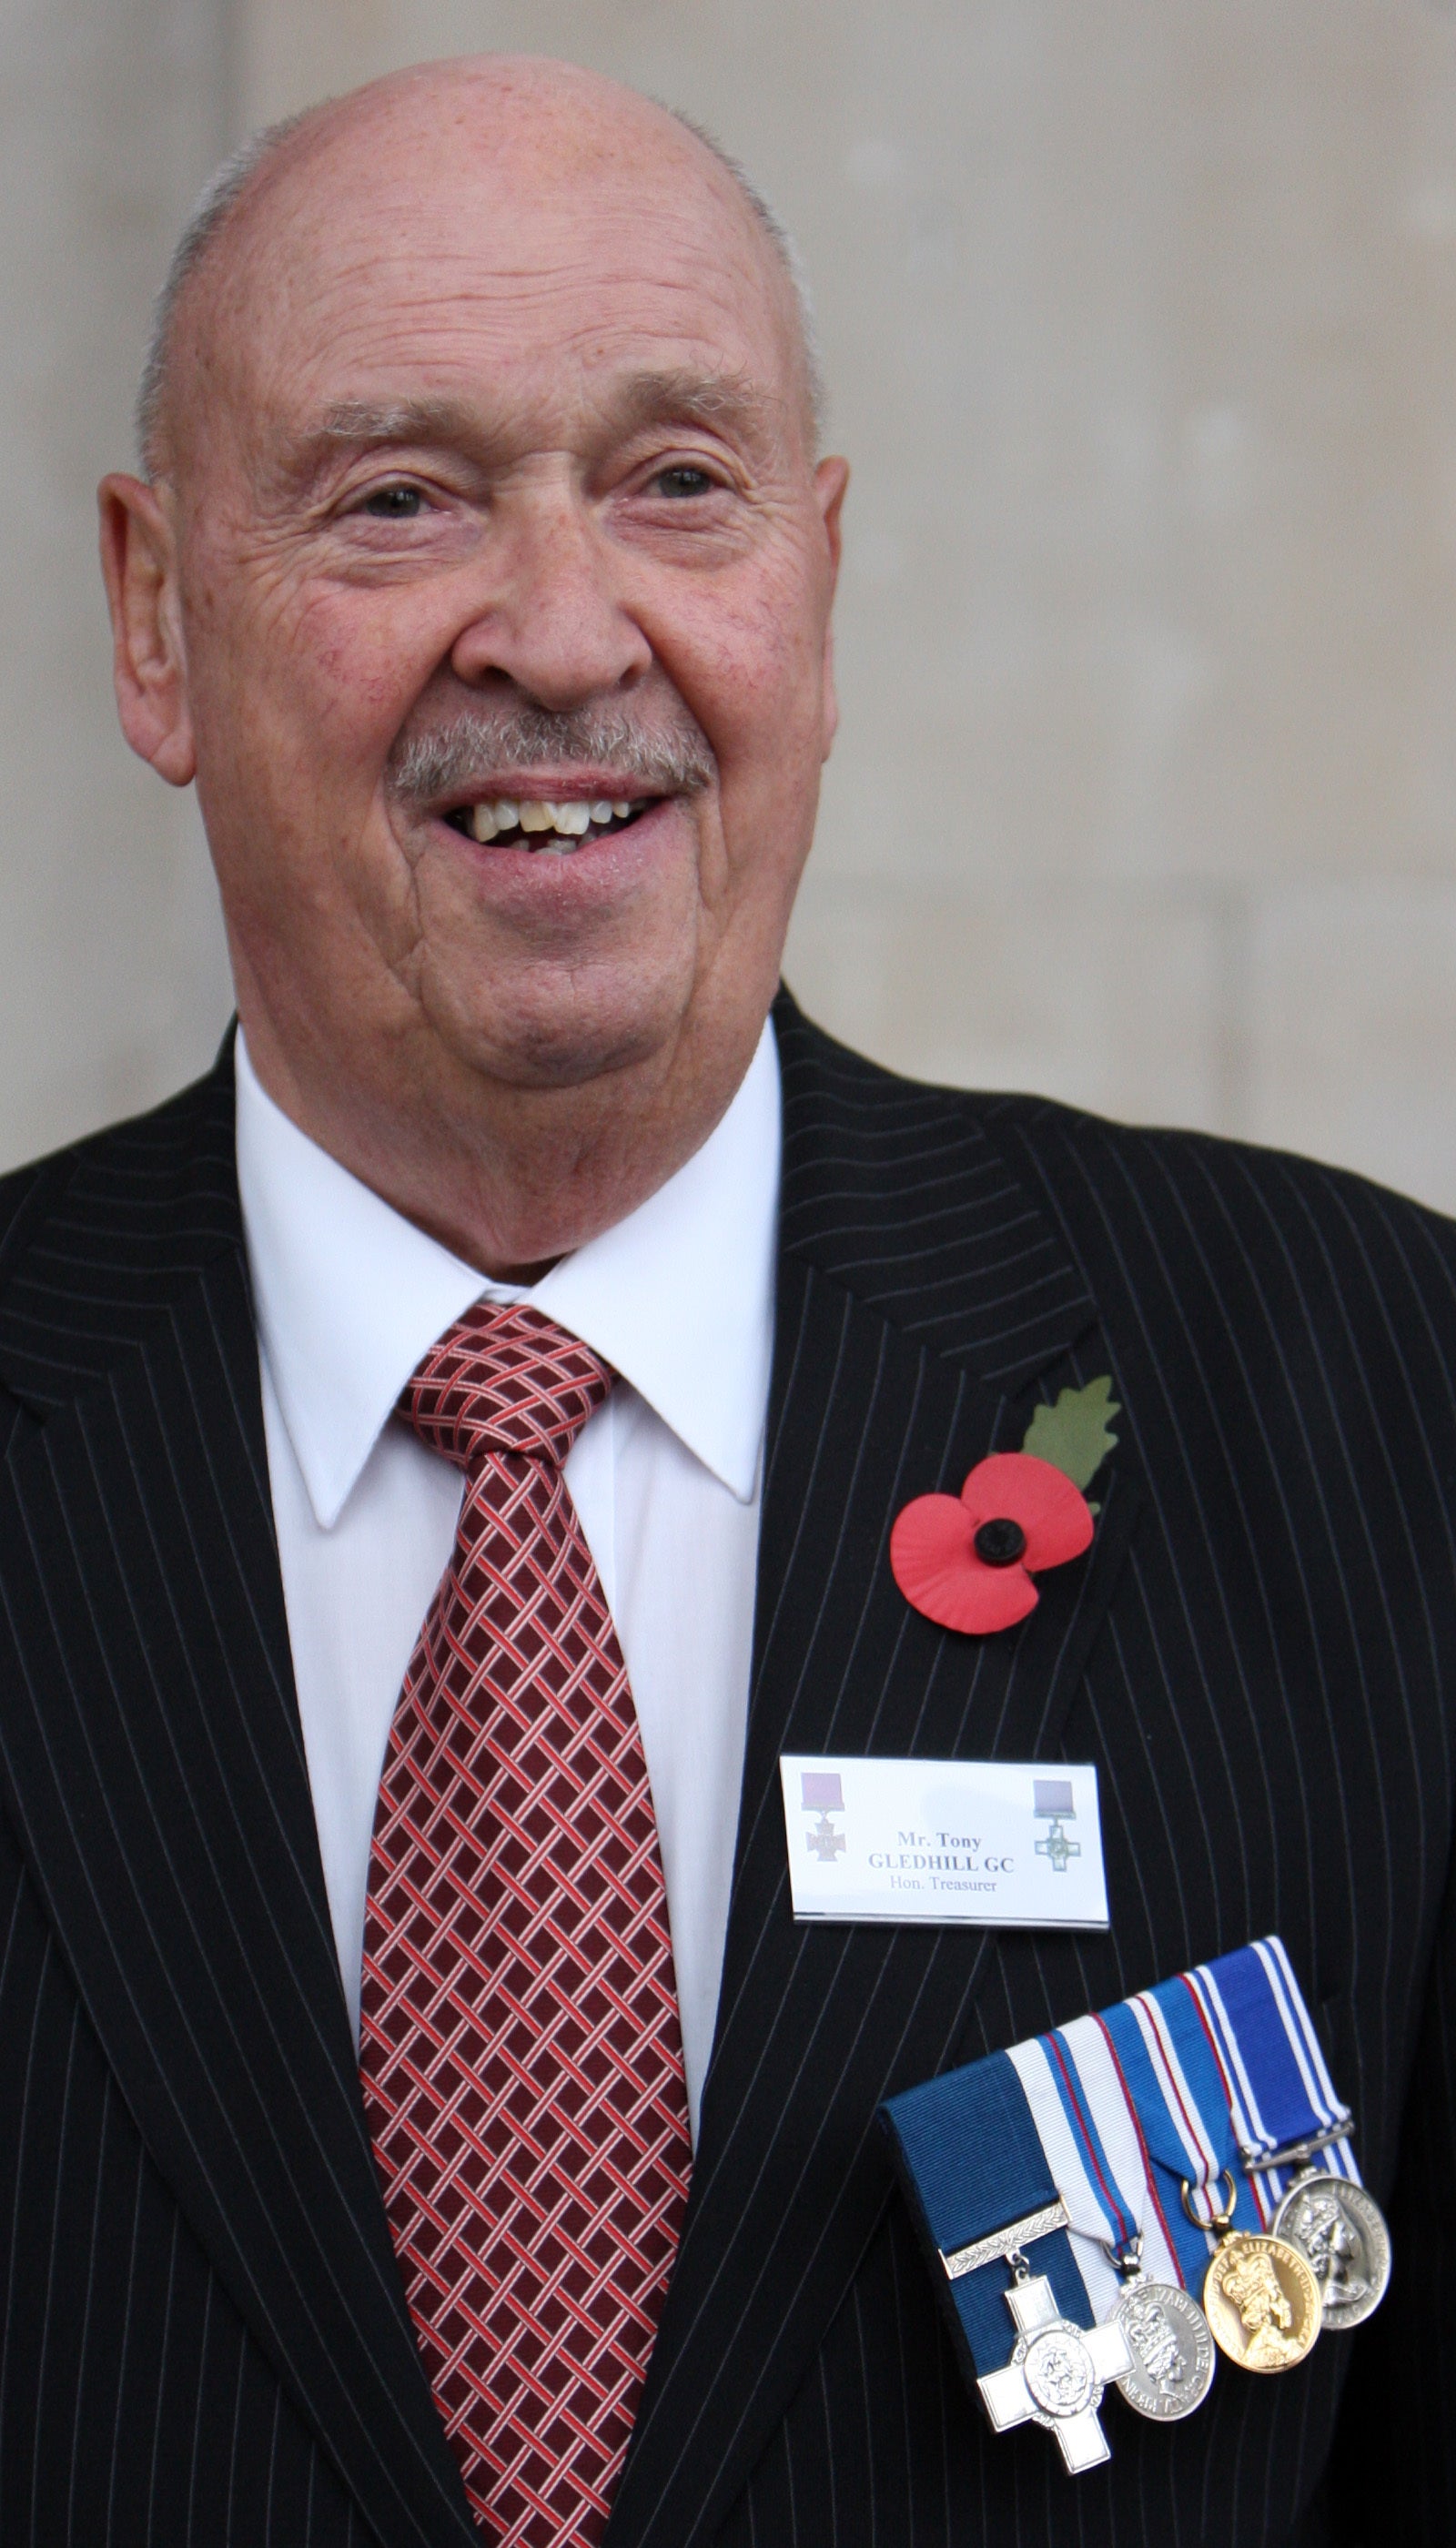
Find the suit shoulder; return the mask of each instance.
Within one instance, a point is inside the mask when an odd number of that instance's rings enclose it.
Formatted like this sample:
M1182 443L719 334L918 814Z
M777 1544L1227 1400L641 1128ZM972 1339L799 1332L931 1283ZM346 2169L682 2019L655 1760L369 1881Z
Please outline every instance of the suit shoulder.
M1333 1226L1369 1223L1400 1228L1456 1264L1456 1219L1366 1176L1285 1149L1196 1130L1131 1124L1031 1092L970 1090L910 1078L845 1046L794 1012L794 1024L812 1052L821 1084L835 1091L846 1116L873 1123L919 1118L985 1135L1016 1166L1030 1166L1044 1178L1091 1185L1114 1212L1118 1193L1151 1195L1161 1187L1196 1208L1201 1195L1225 1210L1293 1210Z
M1189 1318L1205 1337L1216 1320L1241 1335L1277 1333L1290 1351L1301 1334L1333 1352L1337 1337L1358 1362L1377 1327L1412 1340L1421 1333L1433 1357L1427 1387L1443 1401L1456 1379L1456 1220L1357 1173L1286 1151L1198 1132L1128 1126L1035 1098L986 1100L988 1135L1056 1219L1089 1286L1106 1305L1123 1298L1164 1322Z
M1120 1302L1163 1303L1159 1315L1174 1319L1195 1299L1209 1315L1262 1316L1272 1303L1283 1320L1358 1320L1363 1305L1399 1317L1403 1303L1434 1322L1456 1365L1456 1221L1356 1173L1257 1144L1198 1132L1127 1125L1038 1095L954 1089L904 1078L838 1045L792 1011L779 1031L785 1068L785 1161L806 1227L843 1219L845 1193L872 1194L881 1220L925 1220L933 1202L945 1251L985 1250L987 1225L970 1211L977 1186L1009 1223L1014 1189L1055 1236L1055 1248L1106 1315ZM798 1165L796 1114L811 1173Z
M871 1119L923 1113L980 1128L993 1138L1022 1145L1031 1154L1123 1156L1130 1162L1160 1163L1168 1173L1190 1173L1277 1190L1293 1183L1308 1192L1341 1198L1349 1209L1358 1209L1362 1201L1409 1215L1456 1237L1456 1221L1355 1172L1330 1166L1289 1151L1202 1131L1130 1124L1036 1093L955 1087L904 1075L847 1046L804 1016L785 991L774 1006L774 1023L788 1077L811 1077L818 1093L837 1100L846 1115Z
M1366 1227L1400 1230L1456 1264L1456 1222L1438 1210L1360 1173L1285 1149L1201 1131L1128 1124L1037 1096L994 1093L971 1100L992 1138L1049 1176L1074 1179L1099 1192L1109 1206L1119 1191L1150 1208L1160 1196L1194 1214L1259 1218L1273 1211L1333 1229Z
M231 1051L227 1047L211 1072L156 1107L84 1137L0 1177L0 1294L37 1277L43 1262L62 1284L67 1266L89 1260L138 1264L155 1254L195 1253L236 1233L238 1224L233 1139Z

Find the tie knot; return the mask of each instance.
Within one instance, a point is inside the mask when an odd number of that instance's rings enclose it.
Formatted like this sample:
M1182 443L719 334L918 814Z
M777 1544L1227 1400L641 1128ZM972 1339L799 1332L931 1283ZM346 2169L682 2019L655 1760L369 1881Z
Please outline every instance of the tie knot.
M609 1395L614 1374L591 1349L531 1307L484 1302L475 1303L426 1353L401 1396L400 1411L428 1447L467 1470L489 1453L509 1453L562 1463L585 1422Z

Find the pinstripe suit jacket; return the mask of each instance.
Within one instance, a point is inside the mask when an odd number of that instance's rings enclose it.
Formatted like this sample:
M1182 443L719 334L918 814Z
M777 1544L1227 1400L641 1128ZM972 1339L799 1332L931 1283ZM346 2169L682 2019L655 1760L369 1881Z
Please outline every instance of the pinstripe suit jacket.
M722 1999L689 2214L608 2548L971 2548L971 2542L1230 2543L1456 2537L1455 2356L1439 2276L1456 2249L1448 1861L1456 1662L1456 1228L1347 1176L1195 1138L1124 1131L1037 1101L973 1098L899 1082L834 1046L779 1003L786 1116L780 1272L749 1739ZM226 1063L199 1087L0 1186L0 2541L154 2548L457 2548L474 2534L414 2349L368 2150L315 1835L272 1527ZM1392 2204L1399 2279L1381 2317L1274 2381L1223 2372L1202 2414L1164 2431L1111 2410L1112 2466L1073 2482L1036 2431L992 2440L956 2378L873 2124L883 2095L1275 1928L1284 1935L1358 2117L1366 2173ZM1106 1937L792 1926L774 1772L780 1750L1094 1759L1101 1773L1113 1923ZM1125 1409L1090 1557L1051 1575L1022 1627L980 1643L940 1632L900 1600L884 1557L896 1509L1021 1437L1036 1400L1106 1370Z

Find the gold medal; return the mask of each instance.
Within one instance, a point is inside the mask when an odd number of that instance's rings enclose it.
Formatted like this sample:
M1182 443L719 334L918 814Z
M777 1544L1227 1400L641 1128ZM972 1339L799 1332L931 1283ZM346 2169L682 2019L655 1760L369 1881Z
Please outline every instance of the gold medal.
M1309 2355L1322 2324L1321 2296L1316 2275L1301 2250L1282 2237L1232 2228L1233 2179L1226 2174L1228 2189L1228 2208L1202 2222L1189 2203L1190 2186L1183 2188L1184 2209L1197 2226L1217 2231L1220 2242L1209 2263L1202 2295L1204 2313L1217 2344L1238 2368L1257 2373L1276 2373L1292 2368Z

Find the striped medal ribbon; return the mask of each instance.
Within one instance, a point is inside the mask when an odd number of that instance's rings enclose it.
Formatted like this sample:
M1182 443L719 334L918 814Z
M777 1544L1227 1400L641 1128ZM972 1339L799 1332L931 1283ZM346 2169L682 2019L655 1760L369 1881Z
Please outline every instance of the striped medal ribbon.
M1320 2286L1323 2326L1343 2330L1360 2324L1381 2303L1391 2279L1391 2240L1383 2215L1361 2181L1352 2146L1353 2119L1336 2092L1286 1951L1276 1936L1194 1969L1187 1980L1228 2078L1240 2160L1273 2235L1293 2243L1308 2258Z
M958 2358L996 2433L1033 2421L1052 2434L1068 2472L1079 2473L1105 2462L1111 2454L1098 2416L1105 2385L1132 2367L1127 2339L1115 2324L1098 2324L1068 2235L1068 2218L1015 2066L1001 2051L893 2098L881 2111L914 2219L931 2257Z
M1242 2160L1251 2128L1245 2106L1246 2065L1233 2060L1209 2013L1208 1994L1192 1972L1180 1974L1108 2010L1104 2017L1140 2119L1165 2217L1183 2216L1175 2234L1184 2281L1193 2288L1202 2267L1201 2302L1217 2344L1241 2368L1261 2375L1289 2370L1306 2357L1321 2330L1320 2287L1304 2252L1272 2228L1273 2207L1257 2173L1249 2174ZM1250 1947L1202 1969L1218 1976L1257 1952Z
M1158 2191L1140 2118L1105 2018L1090 2015L1012 2048L1008 2056L1017 2070L1044 2150L1067 2213L1074 2253L1098 2319L1122 2328L1132 2364L1116 2385L1130 2408L1154 2421L1180 2420L1201 2406L1214 2379L1215 2347L1207 2319L1187 2284L1174 2231Z
M1104 2384L1115 2383L1128 2406L1155 2422L1181 2420L1207 2397L1218 2348L1253 2374L1281 2373L1305 2359L1324 2326L1354 2325L1377 2305L1389 2278L1389 2235L1353 2160L1351 2116L1337 2097L1286 1949L1270 1936L1115 2004L898 2094L880 2110L911 2211L929 2251L960 2358L996 2429L1031 2417L1053 2429L1068 2467L1092 2467L1108 2454L1096 2413ZM1018 2336L1009 2361L1003 2309L1010 2311Z

